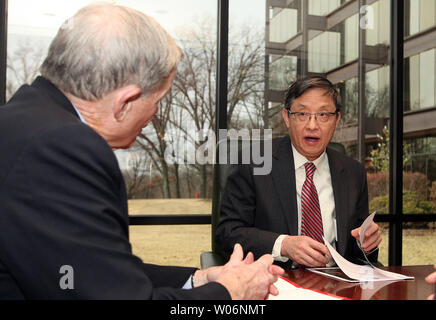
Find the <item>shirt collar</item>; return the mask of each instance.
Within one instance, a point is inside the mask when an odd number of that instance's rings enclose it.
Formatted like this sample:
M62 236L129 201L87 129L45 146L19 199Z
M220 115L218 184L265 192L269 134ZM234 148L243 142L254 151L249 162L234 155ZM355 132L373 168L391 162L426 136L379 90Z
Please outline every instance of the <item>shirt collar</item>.
M296 149L292 143L292 148L294 160L294 164L295 170L303 166L308 162L312 162L318 170L319 169L320 169L322 164L323 164L326 159L326 151L323 152L318 158L313 161L310 161L305 157L299 153Z
M86 121L76 107L73 105L74 110L75 110L78 115L80 119L83 123L87 124L87 123Z

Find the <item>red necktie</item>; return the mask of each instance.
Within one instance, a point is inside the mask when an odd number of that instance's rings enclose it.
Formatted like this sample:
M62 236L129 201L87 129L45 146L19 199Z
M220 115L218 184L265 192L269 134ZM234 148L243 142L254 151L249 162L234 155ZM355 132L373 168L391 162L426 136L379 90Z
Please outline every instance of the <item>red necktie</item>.
M323 233L323 228L322 219L318 196L316 188L313 181L313 176L316 169L315 165L309 162L305 164L306 174L306 179L303 185L301 199L302 220L301 225L301 234L308 236L324 244L322 237Z

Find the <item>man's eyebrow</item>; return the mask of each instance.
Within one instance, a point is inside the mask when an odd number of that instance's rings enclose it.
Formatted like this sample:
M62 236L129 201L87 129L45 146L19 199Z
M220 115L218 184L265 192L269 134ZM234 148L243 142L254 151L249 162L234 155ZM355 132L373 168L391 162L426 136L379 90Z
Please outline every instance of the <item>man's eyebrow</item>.
M307 108L307 106L303 104L299 103L297 103L296 107L303 108Z
M296 103L298 104L294 107L299 108L306 108L309 106L300 103ZM318 108L320 109L329 109L330 106L328 105L323 105Z
M324 105L319 108L321 109L329 109L329 106L328 105Z

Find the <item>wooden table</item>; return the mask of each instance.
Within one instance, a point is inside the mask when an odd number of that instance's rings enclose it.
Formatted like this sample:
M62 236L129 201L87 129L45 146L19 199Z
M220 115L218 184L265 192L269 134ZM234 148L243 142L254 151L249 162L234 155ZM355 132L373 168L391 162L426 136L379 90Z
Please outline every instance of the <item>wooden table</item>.
M337 280L313 273L304 269L293 270L287 271L286 276L293 282L304 288L313 289L356 300L425 300L430 294L434 293L435 287L432 285L428 285L425 281L425 277L434 271L432 264L423 266L385 267L382 269L415 277L415 280L406 280L394 282L379 282L357 283L351 283Z

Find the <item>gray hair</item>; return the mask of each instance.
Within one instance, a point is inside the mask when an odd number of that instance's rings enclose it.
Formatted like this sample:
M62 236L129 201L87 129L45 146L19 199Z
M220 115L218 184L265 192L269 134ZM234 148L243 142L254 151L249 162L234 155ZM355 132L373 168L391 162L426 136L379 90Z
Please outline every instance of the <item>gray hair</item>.
M99 100L111 92L126 85L136 85L142 89L142 95L146 95L161 86L182 57L182 52L168 33L152 18L138 11L125 7L109 4L94 4L81 9L61 27L50 46L48 54L40 69L41 75L49 80L61 90L82 99L89 101Z

